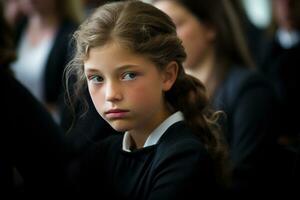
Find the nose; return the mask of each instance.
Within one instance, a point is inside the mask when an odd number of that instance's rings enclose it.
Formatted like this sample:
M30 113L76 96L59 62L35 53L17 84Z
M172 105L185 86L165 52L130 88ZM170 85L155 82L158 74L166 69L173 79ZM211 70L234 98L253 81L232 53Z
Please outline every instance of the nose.
M114 102L116 101L120 101L122 98L122 91L119 84L115 82L111 81L108 81L105 88L105 97L106 101Z

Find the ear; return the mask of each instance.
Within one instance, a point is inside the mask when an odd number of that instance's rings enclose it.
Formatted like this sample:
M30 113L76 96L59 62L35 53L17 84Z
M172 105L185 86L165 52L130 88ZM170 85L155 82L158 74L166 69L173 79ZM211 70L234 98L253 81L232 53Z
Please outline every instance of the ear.
M177 78L178 73L178 69L179 67L177 63L178 62L173 61L168 64L167 65L163 71L163 83L162 81L163 87L163 91L167 91L170 90Z

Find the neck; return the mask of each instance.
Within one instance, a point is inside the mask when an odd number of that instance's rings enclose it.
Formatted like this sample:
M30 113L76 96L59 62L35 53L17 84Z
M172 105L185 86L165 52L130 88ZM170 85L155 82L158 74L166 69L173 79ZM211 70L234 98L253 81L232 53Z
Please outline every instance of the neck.
M144 145L147 139L150 134L144 133L129 132L130 134L132 145L132 146L134 149L138 149L143 148Z
M131 137L132 141L134 145L133 146L137 149L143 148L144 145L146 141L149 136L155 129L156 128L172 114L171 111L166 108L166 109L163 110L162 113L158 114L159 117L153 117L154 119L155 120L151 122L149 119L148 123L151 124L149 127L145 126L137 128L138 129L128 131Z

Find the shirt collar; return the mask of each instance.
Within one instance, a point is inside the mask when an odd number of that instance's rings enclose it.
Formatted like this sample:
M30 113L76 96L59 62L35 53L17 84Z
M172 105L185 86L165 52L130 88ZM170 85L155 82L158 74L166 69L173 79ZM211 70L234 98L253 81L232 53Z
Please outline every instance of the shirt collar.
M170 116L155 129L148 137L143 147L145 148L146 147L157 144L157 143L161 137L166 131L169 127L177 122L182 121L184 120L183 113L179 111ZM131 146L132 140L130 134L127 132L125 132L123 139L122 148L124 151L131 152Z

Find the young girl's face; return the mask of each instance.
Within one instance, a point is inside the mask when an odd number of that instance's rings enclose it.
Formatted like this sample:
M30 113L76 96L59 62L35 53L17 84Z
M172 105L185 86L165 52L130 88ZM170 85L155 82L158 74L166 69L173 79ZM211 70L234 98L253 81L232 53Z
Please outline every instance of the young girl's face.
M85 74L87 79L89 91L94 104L99 114L116 130L121 132L125 131L150 132L164 120L169 114L166 108L163 97L163 92L171 88L171 86L164 73L158 70L156 66L151 61L140 55L132 53L128 50L115 43L110 43L104 46L90 49L88 57L84 63Z

